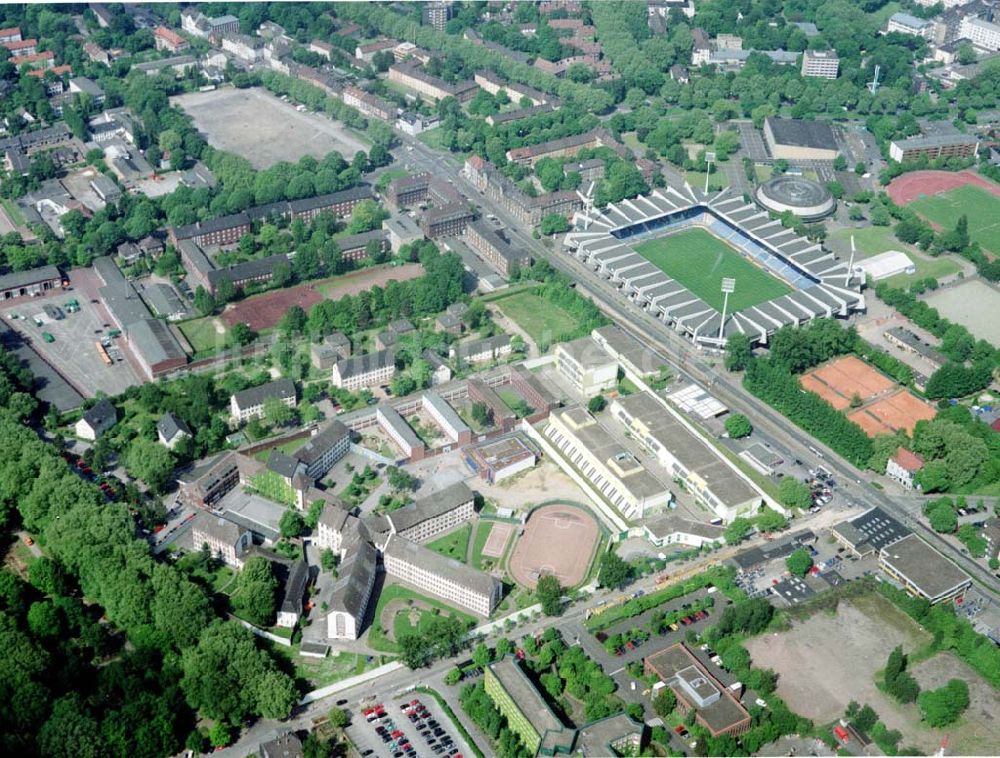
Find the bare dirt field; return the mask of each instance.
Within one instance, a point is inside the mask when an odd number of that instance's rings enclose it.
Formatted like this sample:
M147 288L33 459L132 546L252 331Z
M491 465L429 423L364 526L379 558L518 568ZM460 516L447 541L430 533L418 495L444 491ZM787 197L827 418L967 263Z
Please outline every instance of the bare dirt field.
M309 309L324 298L312 285L302 285L292 288L266 293L229 306L219 317L230 328L241 322L246 323L252 330L257 331L275 326L289 309L297 305L308 313Z
M813 370L803 375L800 381L804 388L817 394L839 410L847 408L854 393L858 393L865 402L893 388L896 383L854 356L845 356Z
M475 487L483 496L496 502L499 506L519 510L547 500L560 499L588 502L588 498L570 478L551 460L543 459L538 465L525 473L518 475L498 484L490 484L477 478Z
M996 755L1000 744L1000 693L992 687L976 672L950 652L938 654L914 666L912 670L922 689L938 688L953 678L963 679L969 685L970 704L958 725L946 729L949 736L948 755Z
M570 587L577 585L585 578L600 534L596 518L581 508L565 505L549 505L533 511L516 544L508 566L511 576L521 585L534 589L541 575L546 574L556 575L563 586Z
M871 438L881 434L890 434L899 429L903 429L911 435L917 421L933 419L937 412L933 405L917 397L907 390L903 390L882 398L864 408L849 414L850 420L860 425Z
M367 152L368 144L340 124L324 115L302 112L261 88L238 89L226 88L207 92L188 93L171 99L172 104L178 105L193 118L196 128L207 136L208 143L246 158L257 169L265 169L281 161L295 162L307 154L320 159L332 151L340 152L348 161L359 151Z
M777 692L794 711L819 723L827 723L841 717L851 700L871 705L889 729L898 729L903 735L902 745L914 745L930 754L938 747L946 730L954 738L957 729L934 730L921 725L916 705L900 705L881 692L875 685L875 674L883 668L891 650L900 643L907 654L930 642L930 636L908 617L879 595L870 594L840 603L835 616L820 611L787 632L758 637L748 641L746 646L756 667L771 668L779 674ZM942 680L963 675L958 667L941 664L943 671Z
M404 281L415 278L423 273L421 264L407 264L402 266L364 269L327 280L275 291L251 297L228 307L221 317L229 328L240 322L246 323L253 330L257 331L275 326L290 307L298 305L308 312L311 307L325 298L337 300L347 295L355 295L376 286L384 286L391 280Z
M978 339L984 339L995 345L1000 345L1000 320L994 316L1000 312L1000 292L979 279L972 279L955 286L942 288L924 299L943 316L953 322L963 325Z

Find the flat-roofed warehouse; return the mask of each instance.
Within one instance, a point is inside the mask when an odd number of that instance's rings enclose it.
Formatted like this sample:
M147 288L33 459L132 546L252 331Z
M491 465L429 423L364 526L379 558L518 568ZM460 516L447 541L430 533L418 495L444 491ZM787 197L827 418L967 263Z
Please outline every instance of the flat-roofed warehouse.
M654 454L671 476L684 482L686 489L728 523L739 516L751 514L756 511L762 500L761 494L739 473L710 448L708 444L669 411L668 406L649 393L639 393L625 397L619 397L612 403L610 411L642 444Z
M881 549L879 556L879 568L898 582L911 594L926 599L933 604L956 597L971 587L971 579L967 574L913 533Z
M823 122L770 117L765 119L764 136L767 147L772 157L776 159L797 160L834 160L838 153L836 138L831 127Z

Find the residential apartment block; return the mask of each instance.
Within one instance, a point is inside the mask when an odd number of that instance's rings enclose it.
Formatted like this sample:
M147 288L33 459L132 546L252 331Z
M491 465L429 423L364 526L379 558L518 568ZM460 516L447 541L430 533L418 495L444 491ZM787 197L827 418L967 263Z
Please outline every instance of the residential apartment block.
M508 160L522 164L532 166L544 157L554 158L567 156L571 157L576 155L580 150L587 148L607 147L613 149L621 158L628 158L630 154L627 148L621 143L608 131L604 129L595 129L583 134L558 139L534 145L512 149L507 152Z
M385 121L390 121L394 119L398 110L395 104L352 85L348 85L343 89L342 98L345 104L355 108L367 117L373 117Z
M834 50L807 50L803 52L801 75L805 77L836 79L839 71L839 58Z
M426 101L434 103L448 97L453 97L461 103L471 100L479 90L479 86L473 81L468 80L454 84L445 81L424 71L419 61L408 61L390 66L388 72L388 80L399 84L416 92Z
M908 490L912 490L915 485L915 477L923 468L925 464L923 457L904 448L900 447L894 455L888 459L885 474Z
M424 212L421 218L421 230L428 239L436 239L440 237L461 235L474 218L474 214L467 204L463 202L455 202L431 208Z
M491 266L504 277L509 277L520 267L526 267L532 265L532 259L528 251L516 249L506 237L497 229L481 220L477 220L469 224L465 231L465 240L469 247L476 252Z
M922 157L932 160L943 157L967 157L977 155L979 142L975 136L956 131L946 130L942 132L911 137L899 140L893 140L890 144L889 157L896 162L903 162L916 160Z
M465 161L464 172L474 186L492 200L500 204L521 223L530 226L539 225L545 216L556 214L568 217L584 207L579 193L572 191L557 191L533 197L528 196L491 163L473 155Z

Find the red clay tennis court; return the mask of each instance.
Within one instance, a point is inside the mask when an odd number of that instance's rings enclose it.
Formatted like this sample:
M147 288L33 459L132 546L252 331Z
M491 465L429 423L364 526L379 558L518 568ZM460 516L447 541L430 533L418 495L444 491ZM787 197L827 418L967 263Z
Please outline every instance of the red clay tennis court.
M859 359L854 356L845 356L804 374L799 380L803 388L817 394L840 411L850 406L851 399L855 393L859 394L863 401L867 401L895 387L896 383Z
M890 434L899 429L903 429L911 435L916 423L921 420L932 420L937 413L933 405L917 397L907 390L903 389L891 395L880 399L868 406L851 413L848 418L859 425L871 438L879 434Z
M492 526L489 534L482 550L482 556L492 558L500 558L503 554L509 540L515 529L514 524L495 522Z
M531 589L535 588L540 577L545 574L555 575L564 587L575 587L585 578L599 538L599 529L595 517L578 507L557 504L542 507L532 512L515 547L508 566L509 572L517 583Z

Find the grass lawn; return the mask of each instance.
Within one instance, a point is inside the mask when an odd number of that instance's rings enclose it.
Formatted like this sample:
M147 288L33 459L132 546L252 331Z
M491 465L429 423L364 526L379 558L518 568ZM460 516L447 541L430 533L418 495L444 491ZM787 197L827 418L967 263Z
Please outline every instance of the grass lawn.
M505 315L518 324L537 345L541 342L549 342L553 335L563 334L572 330L577 326L577 321L573 316L561 308L533 292L525 291L498 300L494 302Z
M953 229L962 215L967 215L970 238L980 243L982 247L992 252L1000 254L1000 197L974 185L966 185L933 196L917 198L909 207L932 222L946 229Z
M438 127L433 129L427 130L422 132L417 136L418 140L422 142L433 149L447 152L447 148L442 144L443 127Z
M227 347L229 343L228 331L223 323L211 315L181 323L178 327L196 353L212 351ZM217 324L222 325L224 331L220 334L217 330Z
M380 174L377 181L377 187L381 192L394 180L407 176L408 172L404 169L399 168L395 168L384 171Z
M624 144L638 154L641 155L645 153L645 147L638 138L636 132L622 133L622 140Z
M276 449L281 452L289 455L300 448L308 441L307 438L301 438L283 443L275 447L260 451L254 456L257 459L266 462L270 456L272 450Z
M718 190L726 188L730 184L728 176L724 169L717 166L715 172L710 175L709 182L709 188ZM684 171L683 174L688 183L695 188L704 189L705 183L705 173L700 171Z
M466 524L460 528L427 544L428 548L444 556L464 562L466 557L469 539L471 535L471 524Z
M789 286L744 258L725 243L703 229L695 228L681 231L663 238L645 241L633 247L637 252L688 289L711 307L721 312L724 297L720 290L721 280L725 277L737 278L737 287L729 299L729 312L736 312L792 292Z
M4 198L0 202L10 219L15 225L26 226L26 221L20 209L14 201Z
M493 526L495 522L489 521L480 521L477 525L472 549L471 564L474 568L482 569L482 552Z
M421 603L425 607L436 609L442 614L455 617L469 628L475 623L474 617L456 609L439 600L423 595L403 586L391 584L383 587L374 613L372 625L368 633L368 646L374 649L387 652L398 652L398 646L386 636L381 624L383 612L387 605L394 600L413 601ZM401 633L408 633L420 628L430 620L432 613L423 609L416 628L410 623L406 613L398 613L393 620L393 632L397 640Z
M494 390L504 403L520 418L524 417L526 408L526 403L518 393L508 387L499 387Z
M362 673L385 662L381 656L370 657L363 654L345 652L333 653L322 659L298 655L298 645L290 648L275 644L270 646L273 651L286 657L293 666L296 678L304 680L311 685L310 689L319 688Z

